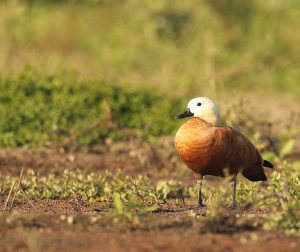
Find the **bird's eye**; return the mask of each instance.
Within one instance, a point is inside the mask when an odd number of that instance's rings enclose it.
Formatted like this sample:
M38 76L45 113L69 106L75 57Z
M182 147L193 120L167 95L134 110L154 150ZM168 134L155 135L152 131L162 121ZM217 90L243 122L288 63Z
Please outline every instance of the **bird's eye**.
M201 106L202 105L199 101L199 103L197 103L197 106Z

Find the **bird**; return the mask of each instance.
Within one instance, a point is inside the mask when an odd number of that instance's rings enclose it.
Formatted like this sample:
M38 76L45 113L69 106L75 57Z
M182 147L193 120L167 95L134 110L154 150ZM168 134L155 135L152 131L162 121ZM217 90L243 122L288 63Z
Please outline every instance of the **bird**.
M204 176L209 175L223 177L230 176L230 181L232 192L232 208L237 208L236 197L237 176L239 172L246 178L251 181L266 181L267 179L264 171L264 167L273 169L273 164L268 161L263 159L260 153L253 143L245 136L242 133L231 127L222 125L220 118L220 112L218 107L213 101L206 97L197 97L190 100L185 111L174 118L179 119L190 117L178 130L175 137L175 145L176 151L182 161L191 169L196 180L198 191L197 208L204 207L202 196L202 184Z

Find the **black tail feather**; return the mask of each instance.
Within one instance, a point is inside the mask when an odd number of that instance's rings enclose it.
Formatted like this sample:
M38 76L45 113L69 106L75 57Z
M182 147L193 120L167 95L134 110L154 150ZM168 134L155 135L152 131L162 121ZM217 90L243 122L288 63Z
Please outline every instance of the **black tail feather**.
M254 182L257 181L266 181L267 179L267 178L263 171L255 172L256 171L252 172L254 171L250 172L248 171L243 171L242 173L244 177L245 177L249 180Z
M266 160L263 160L263 166L269 168L273 169L274 165L273 167L273 164Z

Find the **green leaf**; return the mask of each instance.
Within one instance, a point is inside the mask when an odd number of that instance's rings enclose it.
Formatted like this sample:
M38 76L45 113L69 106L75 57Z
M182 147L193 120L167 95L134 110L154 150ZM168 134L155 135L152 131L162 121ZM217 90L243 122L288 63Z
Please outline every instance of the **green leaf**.
M149 193L149 197L153 197L154 198L157 203L158 201L158 200L155 194L151 192Z
M160 207L156 204L154 204L154 205L143 208L144 211L149 212L154 212L155 211Z
M129 202L134 206L138 208L141 208L143 205L143 201L136 198L137 197L132 196L131 198L130 196Z
M118 214L121 214L123 211L123 205L121 200L120 195L119 193L114 193L114 199L113 197L114 206Z

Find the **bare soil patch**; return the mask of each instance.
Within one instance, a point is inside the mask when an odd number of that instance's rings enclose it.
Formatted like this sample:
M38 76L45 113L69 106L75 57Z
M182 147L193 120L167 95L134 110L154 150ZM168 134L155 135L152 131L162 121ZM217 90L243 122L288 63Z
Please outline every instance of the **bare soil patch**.
M271 233L263 231L259 225L255 227L241 222L235 218L236 214L252 216L253 220L258 220L261 216L269 214L268 211L260 211L249 209L226 210L226 216L222 217L213 225L205 221L206 209L194 209L194 199L186 199L185 204L171 200L153 213L149 213L138 221L114 223L114 219L107 214L112 211L112 203L84 203L74 199L67 200L33 200L34 209L27 200L15 200L10 212L0 215L0 251L140 251L271 251L298 251L300 243L296 237L289 237L280 232ZM29 149L0 149L0 172L1 176L11 175L18 176L22 168L32 169L41 174L60 173L66 168L72 170L79 169L87 171L102 172L107 169L114 170L121 169L127 174L133 175L140 174L149 174L153 180L176 178L190 185L195 184L189 172L178 173L178 169L175 168L173 153L161 153L168 157L169 164L163 171L158 168L151 170L145 166L146 158L146 154L138 156L132 153L132 146L126 149L123 144L123 148L106 150L100 148L92 153L61 153L57 151L46 149L41 150ZM2 211L4 204L4 199L0 199L0 208ZM165 162L160 160L153 161L153 156L151 156L152 162ZM197 214L198 218L190 217ZM215 183L213 179L210 183Z
M119 154L117 159L114 152L106 152L103 156L103 154L90 153L86 154L80 153L59 153L58 151L47 149L38 150L34 149L0 149L0 171L1 175L18 175L23 167L28 170L31 169L43 175L54 173L61 173L64 169L77 170L75 169L100 172L106 169L112 170L121 169L129 172L129 171L133 170L136 172L141 168L137 159L124 154Z
M205 230L205 226L201 225L201 220L193 221L187 218L180 218L172 216L159 216L155 215L147 217L140 222L112 224L113 220L107 217L98 219L94 216L84 215L67 216L63 215L28 214L24 216L13 215L1 217L1 222L0 231L2 239L0 250L5 251L56 251L54 250L78 251L178 251L264 251L272 249L272 251L283 251L287 249L290 251L298 251L299 240L293 237L287 237L280 233L266 233L260 230L249 230L245 227L233 232L215 232L211 230Z

